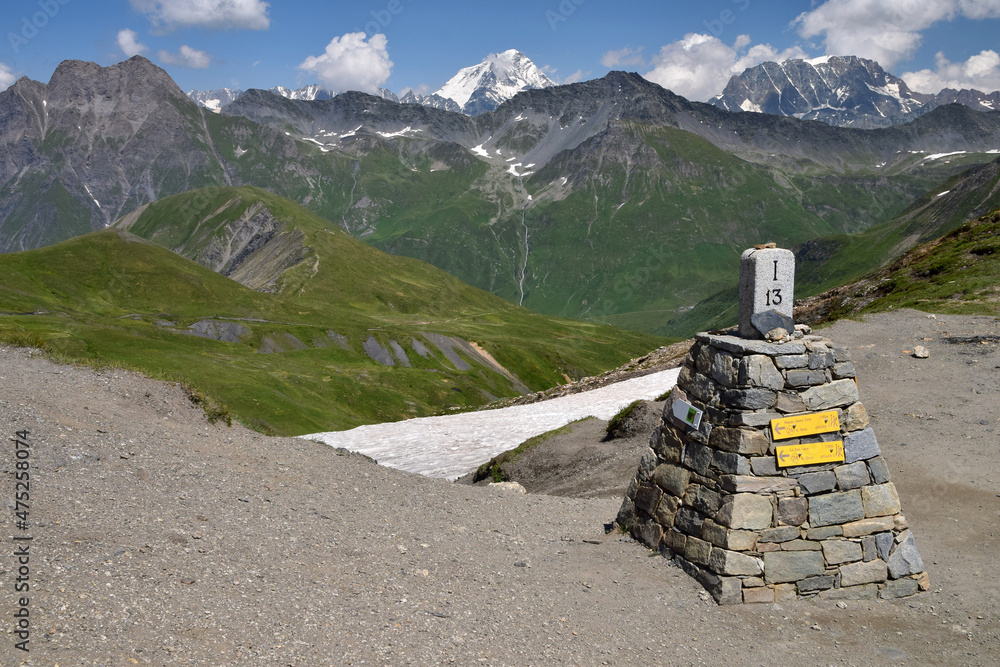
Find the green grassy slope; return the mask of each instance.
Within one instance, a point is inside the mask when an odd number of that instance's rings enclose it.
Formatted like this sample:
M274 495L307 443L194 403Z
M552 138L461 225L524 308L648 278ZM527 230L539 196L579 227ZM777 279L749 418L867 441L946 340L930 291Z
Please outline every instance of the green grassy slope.
M132 230L171 243L203 248L247 208L270 211L286 230L305 237L306 258L280 273L273 293L258 292L127 231L112 229L85 235L54 246L0 256L0 339L41 343L59 359L125 365L153 375L190 384L252 426L266 432L294 434L347 427L482 405L494 397L516 395L518 388L536 390L611 368L664 342L660 338L534 314L467 285L420 261L388 256L361 243L293 203L252 188L214 188L154 203L132 222ZM432 341L437 334L476 343L511 374L505 376L461 347L455 351L470 367L460 371ZM190 325L206 320L243 327L233 343L190 335ZM371 359L362 348L367 341L403 349L412 367L386 366Z
M801 318L818 323L873 312L902 308L912 308L936 313L1000 315L1000 207L991 213L963 224L941 238L921 245L905 253L889 266L870 273L859 280L807 300L800 310Z

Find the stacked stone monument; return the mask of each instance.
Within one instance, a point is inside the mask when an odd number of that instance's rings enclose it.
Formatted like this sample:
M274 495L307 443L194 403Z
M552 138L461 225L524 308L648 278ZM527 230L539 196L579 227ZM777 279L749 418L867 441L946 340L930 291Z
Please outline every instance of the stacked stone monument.
M791 322L795 256L789 251L766 246L744 252L741 267L740 319L738 332L698 335L685 363L618 515L618 523L645 545L671 555L722 604L769 602L815 596L840 599L906 597L928 588L929 581L862 402L847 348Z

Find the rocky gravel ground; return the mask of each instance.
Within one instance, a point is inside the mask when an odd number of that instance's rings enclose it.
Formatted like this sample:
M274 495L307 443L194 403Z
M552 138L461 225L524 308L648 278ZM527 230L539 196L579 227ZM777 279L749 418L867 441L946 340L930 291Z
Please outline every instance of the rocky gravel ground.
M1 496L5 510L0 529L0 659L12 665L386 665L486 664L490 665L777 664L842 665L921 664L992 665L1000 654L997 555L1000 544L1000 401L1000 326L993 318L937 317L908 312L837 324L823 333L850 346L858 371L861 392L931 577L931 592L903 601L803 602L720 608L681 570L616 532L604 532L618 510L619 500L566 498L461 485L396 471L306 440L268 438L242 428L209 425L180 388L119 371L98 372L53 364L25 350L0 349ZM16 444L8 440L21 430L29 432L30 522L24 531L15 525ZM20 595L28 596L29 653L18 650L14 615L21 612ZM11 553L29 543L29 593L13 593L21 567ZM916 360L909 353L917 343L929 348L930 358Z

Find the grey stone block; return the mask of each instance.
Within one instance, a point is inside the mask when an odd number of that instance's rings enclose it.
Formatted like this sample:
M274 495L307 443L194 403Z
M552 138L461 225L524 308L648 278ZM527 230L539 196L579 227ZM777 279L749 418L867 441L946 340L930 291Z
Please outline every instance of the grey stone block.
M710 374L711 378L723 386L728 387L733 387L736 383L736 377L737 371L733 356L727 352L721 351L717 351L713 357Z
M802 392L801 396L808 409L818 411L849 405L858 401L858 390L854 380L846 379L837 380L825 385L813 387Z
M766 456L762 457L755 457L750 459L750 466L754 475L765 476L778 475L778 470L776 460L774 456Z
M879 557L876 538L873 536L866 536L861 539L861 543L863 552L863 560L866 562L873 560Z
M748 458L739 454L721 451L716 451L713 457L712 466L724 474L745 475L751 474L751 466Z
M710 555L709 567L718 574L728 576L756 576L763 573L763 563L757 558L720 548L713 548Z
M639 488L634 500L636 508L650 516L655 514L662 492L658 487L652 484L640 484Z
M836 362L846 362L850 360L850 356L849 351L846 345L836 343L832 343L828 346L834 354Z
M662 526L665 530L669 529L673 526L676 514L681 504L679 499L669 494L662 494L655 513L653 516L654 520Z
M792 583L825 574L825 559L820 551L781 551L765 553L763 557L765 579L769 584Z
M748 249L741 255L740 274L740 294L738 318L740 336L747 338L758 338L763 334L753 322L754 317L773 310L775 317L781 317L781 322L791 328L785 327L787 331L794 331L793 313L795 257L791 251L786 249L770 248L766 249ZM773 323L769 320L759 323L763 328Z
M750 389L733 389L723 392L722 397L722 403L728 407L746 410L759 410L772 408L775 404L777 395L774 391L760 388L752 388Z
M834 525L832 526L828 526L813 528L809 528L807 531L807 539L812 540L823 540L835 537L839 537L845 535L842 527L838 525Z
M719 479L723 490L732 493L774 493L793 490L797 485L796 480L779 476L764 477L733 475L724 475Z
M772 543L779 543L786 542L800 538L800 532L798 526L780 526L775 528L765 529L760 532L759 542Z
M653 520L639 521L632 533L635 539L652 549L658 549L660 541L663 535L662 527Z
M842 421L842 428L848 432L858 431L867 427L870 421L866 408L861 402L856 402L845 409Z
M776 357L774 363L777 368L783 370L803 368L807 368L809 363L809 357L806 353L801 355L788 355Z
M716 517L717 522L729 528L751 530L761 530L771 526L773 518L773 507L769 498L764 496L748 493L741 493L726 497Z
M851 463L861 460L867 460L880 455L880 448L872 428L868 427L860 431L849 433L844 438L845 463Z
M861 489L862 496L866 517L871 518L885 516L892 516L898 514L900 510L900 501L893 483L889 482L885 484L868 486Z
M862 547L859 543L843 539L831 539L821 542L823 552L828 565L839 565L845 563L851 563L862 560L863 556L863 551Z
M810 496L821 493L834 490L837 484L837 480L836 475L832 472L819 472L803 474L797 478L799 484L805 494Z
M702 538L721 548L737 551L748 551L754 548L759 533L751 531L729 529L708 518L702 524Z
M877 484L882 484L890 481L890 474L885 460L880 456L878 456L867 460L867 464L869 468L873 481Z
M912 596L919 592L919 584L915 579L909 578L905 578L887 582L889 583L879 593L880 599L895 599Z
M770 358L764 355L752 355L742 359L739 366L738 382L742 385L748 385L776 390L782 389L784 385L784 379Z
M707 516L714 516L720 507L722 502L722 496L718 493L700 485L692 485L688 490L684 497L683 501L685 505L692 507L701 513Z
M895 539L893 533L889 532L885 532L875 535L876 544L880 558L884 560L888 561L893 547L895 544Z
M811 387L827 383L827 377L825 372L817 370L801 369L787 370L785 377L787 386L796 388L801 387Z
M705 517L690 507L681 507L678 511L675 517L673 528L692 536L700 536L702 533L702 527Z
M683 464L701 475L706 474L713 459L714 451L708 446L696 443L688 443L685 447L682 458Z
M736 577L730 577L720 576L707 571L703 571L698 575L698 580L702 585L713 597L719 605L726 605L741 604L742 600L742 584L740 579Z
M840 566L841 582L841 587L847 587L873 583L880 583L886 581L888 577L887 563L879 559L868 562L862 562L845 565Z
M821 551L822 547L819 543L809 540L798 539L782 543L780 545L782 551Z
M836 363L834 355L832 351L825 347L821 349L818 348L809 354L809 368L813 370L820 370L832 368Z
M679 497L683 497L690 482L690 472L686 469L682 467L670 464L665 464L657 467L654 472L653 479L656 484L661 488L675 496Z
M778 500L777 518L780 523L795 526L800 526L806 521L808 510L808 499L799 497L783 498Z
M841 526L844 537L860 537L894 529L894 517L876 517L874 518L867 518L847 523Z
M684 555L684 558L694 563L705 566L709 566L709 561L713 546L708 542L698 538L691 536L687 539Z
M904 538L895 548L889 558L888 564L889 570L893 579L898 579L911 574L918 574L924 571L924 565L921 557L916 547L912 533L906 531Z
M827 525L842 524L864 518L865 514L860 492L856 490L814 496L809 499L809 515L810 525L818 527Z
M851 362L841 362L834 365L832 369L832 377L837 380L841 379L854 378L856 377L856 370L854 364Z
M779 392L775 402L775 409L781 413L786 414L805 412L807 408L799 393Z
M742 338L735 336L700 333L696 335L697 341L709 344L713 347L738 355L745 356L752 354L761 354L773 357L788 355L804 354L807 350L803 343L792 341L777 343L771 343L760 340Z
M869 473L867 464L863 461L858 461L854 463L835 467L834 472L837 478L837 484L841 490L849 490L863 487L870 483Z
M630 498L626 497L623 501L615 520L618 525L624 529L628 529L635 523L636 517L636 510L633 502Z
M640 460L637 472L637 478L640 482L644 482L650 479L657 464L657 457L654 451L648 448L647 448L643 456Z
M711 446L721 450L745 455L758 456L767 453L770 444L766 433L762 430L739 428L716 427L712 431L709 442Z
M799 594L806 594L831 589L835 584L835 577L831 575L825 575L810 578L797 582L797 587Z
M690 379L682 386L689 398L693 398L706 403L711 401L717 390L717 386L713 380L706 375L696 372L690 374Z
M772 419L780 418L781 414L769 412L733 412L729 419L729 425L738 427L743 426L758 428L767 426Z

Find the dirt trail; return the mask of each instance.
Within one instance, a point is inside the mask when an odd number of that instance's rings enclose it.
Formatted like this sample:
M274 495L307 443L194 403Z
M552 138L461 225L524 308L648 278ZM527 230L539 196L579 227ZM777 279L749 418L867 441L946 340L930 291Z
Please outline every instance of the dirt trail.
M162 665L487 664L491 665L778 664L837 665L939 664L992 665L1000 653L997 560L1000 537L1000 458L998 450L1000 331L996 320L897 313L837 324L825 333L851 346L862 393L932 580L932 592L904 601L806 602L719 608L683 572L605 527L618 510L618 500L525 495L461 485L391 470L304 440L267 438L243 429L209 426L178 388L124 373L96 373L29 358L27 351L0 350L0 424L6 432L31 431L31 507L28 531L17 530L12 511L4 512L0 532L9 555L12 535L31 535L30 654L17 651L10 621L15 611L12 557L0 558L1 657L6 665ZM14 449L7 445L0 454L3 506L13 505ZM919 341L932 355L919 361L904 352Z

